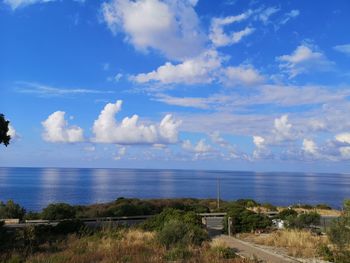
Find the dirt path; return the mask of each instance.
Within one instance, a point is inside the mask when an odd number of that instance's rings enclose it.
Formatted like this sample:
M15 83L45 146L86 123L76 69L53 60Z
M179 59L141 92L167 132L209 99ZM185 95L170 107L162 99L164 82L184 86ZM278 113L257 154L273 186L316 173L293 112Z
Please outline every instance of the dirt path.
M249 258L253 258L254 256L260 260L264 262L271 263L291 263L302 262L291 258L285 257L269 251L263 249L246 242L240 240L233 237L223 235L218 237L216 238L222 240L228 245L228 246L237 249L239 254L245 257Z

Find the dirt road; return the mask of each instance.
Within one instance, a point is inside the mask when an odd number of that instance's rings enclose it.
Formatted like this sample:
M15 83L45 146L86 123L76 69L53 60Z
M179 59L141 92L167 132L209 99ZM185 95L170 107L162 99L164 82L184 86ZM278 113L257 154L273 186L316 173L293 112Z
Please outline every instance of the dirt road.
M254 257L264 262L271 263L294 263L301 262L288 257L285 257L258 247L251 244L229 236L222 235L216 238L224 241L230 247L237 249L238 254L239 254L247 258L252 258Z

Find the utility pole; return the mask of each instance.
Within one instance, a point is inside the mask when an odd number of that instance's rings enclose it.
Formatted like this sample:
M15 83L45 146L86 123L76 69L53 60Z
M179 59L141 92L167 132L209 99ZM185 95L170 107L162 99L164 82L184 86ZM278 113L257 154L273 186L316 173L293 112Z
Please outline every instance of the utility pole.
M220 207L220 179L218 176L217 181L217 209L221 208Z

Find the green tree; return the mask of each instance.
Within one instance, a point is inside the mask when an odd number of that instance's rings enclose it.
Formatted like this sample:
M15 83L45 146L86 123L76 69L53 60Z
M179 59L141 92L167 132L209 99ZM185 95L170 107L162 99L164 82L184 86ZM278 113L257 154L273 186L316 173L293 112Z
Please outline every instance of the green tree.
M14 218L23 219L23 218L25 214L25 209L20 206L20 205L16 203L12 200L8 200L6 204L2 202L0 202L0 217L1 219Z
M0 114L0 144L4 144L6 147L9 143L11 138L8 134L9 128L9 121L4 118L6 117L2 114Z
M68 204L64 203L57 203L55 204L51 204L45 208L43 210L42 215L43 219L52 220L68 219L72 219L75 218L76 214L76 211L74 207Z

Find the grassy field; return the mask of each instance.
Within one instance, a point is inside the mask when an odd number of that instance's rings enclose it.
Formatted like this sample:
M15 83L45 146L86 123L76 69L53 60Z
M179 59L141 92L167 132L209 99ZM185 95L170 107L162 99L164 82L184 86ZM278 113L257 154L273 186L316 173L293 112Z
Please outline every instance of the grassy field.
M329 245L328 237L324 236L318 236L313 234L309 231L303 230L291 229L289 230L281 230L277 231L267 234L258 235L252 234L245 234L241 237L247 241L266 246L277 247L286 249L288 255L295 257L306 258L320 258L320 252L319 250L322 245Z
M53 247L46 244L42 245L39 251L28 257L25 262L36 263L86 263L99 262L108 263L131 262L136 263L157 262L167 262L171 261L182 262L189 262L218 263L222 262L239 263L252 263L253 261L246 260L236 256L233 250L228 248L223 244L217 244L209 242L205 242L200 246L195 246L191 245L168 248L158 242L157 236L155 232L144 231L137 229L122 229L117 231L109 230L102 231L92 235L86 236L70 235L66 240L58 242ZM15 253L7 262L22 262L23 258Z

